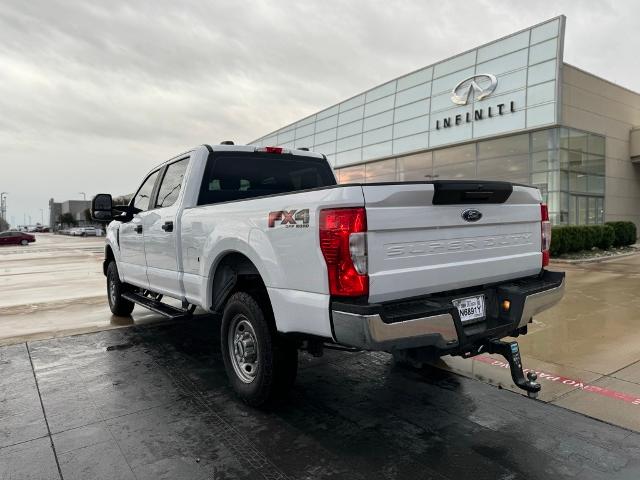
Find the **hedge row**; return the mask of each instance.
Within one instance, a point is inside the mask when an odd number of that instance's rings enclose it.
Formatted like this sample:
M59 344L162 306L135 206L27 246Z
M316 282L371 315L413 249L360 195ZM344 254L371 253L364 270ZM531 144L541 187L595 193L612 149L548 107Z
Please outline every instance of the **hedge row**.
M614 222L608 222L605 224L613 227L615 231L615 235L614 246L622 246L631 245L635 243L637 238L636 226L633 222L623 221L618 221Z
M589 250L595 247L605 250L615 246L622 246L634 244L636 240L636 228L634 222L609 222L604 225L574 226L562 226L554 227L552 233L552 239L550 251L552 257L565 253L576 252L583 250Z

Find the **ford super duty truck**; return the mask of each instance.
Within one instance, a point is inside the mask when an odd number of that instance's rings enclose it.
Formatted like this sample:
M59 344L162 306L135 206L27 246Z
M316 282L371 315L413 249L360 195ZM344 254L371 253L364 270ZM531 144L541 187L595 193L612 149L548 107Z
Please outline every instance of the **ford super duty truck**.
M170 317L188 315L197 307L221 315L221 351L231 384L240 397L253 406L274 400L289 388L296 376L298 349L305 349L318 356L325 347L387 351L406 361L424 361L448 354L469 357L482 353L501 353L509 362L514 382L534 397L540 388L533 373L525 380L517 343L500 339L525 334L533 316L557 303L564 293L564 273L547 270L551 230L546 206L537 188L496 181L428 181L338 185L325 156L304 150L288 150L278 147L235 146L226 141L222 145L197 147L154 168L146 177L127 206L114 206L110 194L98 194L91 204L94 219L111 222L107 229L104 266L110 309L116 315L130 315L136 303ZM179 300L181 308L162 302L163 296Z

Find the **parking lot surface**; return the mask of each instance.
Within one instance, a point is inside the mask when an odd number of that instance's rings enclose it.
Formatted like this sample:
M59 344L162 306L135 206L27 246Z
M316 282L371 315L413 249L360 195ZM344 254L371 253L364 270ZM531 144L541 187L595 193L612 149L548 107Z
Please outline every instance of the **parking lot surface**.
M524 366L538 371L543 388L538 402L526 398L513 385L500 357L482 356L469 360L448 357L420 371L395 367L388 354L329 352L319 360L301 355L299 380L288 403L271 412L256 411L239 403L228 388L218 348L218 319L202 312L190 320L171 323L138 306L128 318L112 316L106 303L105 280L101 270L103 239L42 235L29 247L0 248L0 412L0 478L441 478L640 478L640 347L639 311L640 255L585 265L552 265L567 272L567 295L557 307L535 318L528 335L519 338Z
M0 345L14 343L36 338L45 338L76 333L101 330L158 320L157 316L140 308L134 312L133 317L124 318L112 316L106 301L106 286L102 268L104 252L104 237L74 237L50 234L36 234L36 242L28 246L0 246Z
M640 479L640 435L543 402L526 399L509 391L437 369L409 370L395 366L387 354L331 352L319 359L303 356L296 386L288 402L272 412L255 411L236 400L227 384L220 356L215 317L201 315L190 320L24 343L0 348L0 365L3 372L0 405L0 470L2 478L127 479L351 478L488 479Z

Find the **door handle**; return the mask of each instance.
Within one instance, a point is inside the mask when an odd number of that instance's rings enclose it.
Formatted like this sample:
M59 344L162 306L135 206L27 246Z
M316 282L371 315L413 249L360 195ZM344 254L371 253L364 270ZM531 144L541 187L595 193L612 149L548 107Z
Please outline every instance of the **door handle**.
M162 226L161 228L165 231L168 232L172 232L174 224L173 221L166 221Z
M142 234L143 230L143 226L141 225L137 225L135 228L136 233L141 234Z

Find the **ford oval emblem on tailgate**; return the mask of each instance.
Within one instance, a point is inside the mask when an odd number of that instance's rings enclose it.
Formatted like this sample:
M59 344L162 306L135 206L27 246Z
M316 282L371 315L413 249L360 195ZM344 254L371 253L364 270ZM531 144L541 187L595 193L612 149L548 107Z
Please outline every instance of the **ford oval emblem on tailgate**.
M463 211L461 216L465 221L470 222L475 222L481 219L483 214L479 211L475 209L468 209Z

